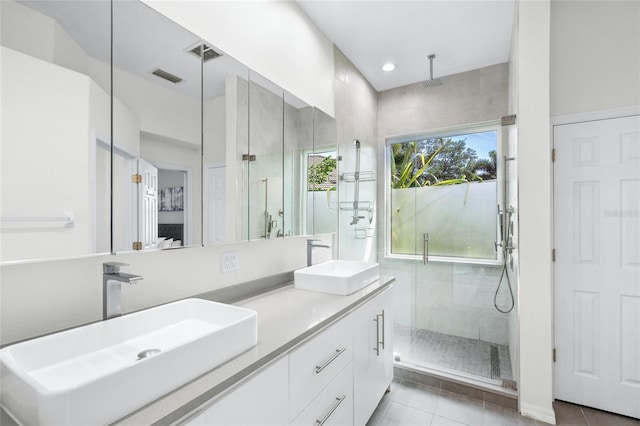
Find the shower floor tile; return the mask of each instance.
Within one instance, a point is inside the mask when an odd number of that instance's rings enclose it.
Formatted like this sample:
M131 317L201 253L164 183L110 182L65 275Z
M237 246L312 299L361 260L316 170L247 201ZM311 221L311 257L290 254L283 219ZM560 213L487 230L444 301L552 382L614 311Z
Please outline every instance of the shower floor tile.
M477 376L498 381L502 379L513 379L511 368L511 364L508 346L462 337L455 336L423 329L416 329L400 325L394 324L394 353L399 353L402 361L420 365L451 370L473 376ZM492 374L491 346L497 347L499 359L494 361L499 363L500 374L497 378L495 372Z

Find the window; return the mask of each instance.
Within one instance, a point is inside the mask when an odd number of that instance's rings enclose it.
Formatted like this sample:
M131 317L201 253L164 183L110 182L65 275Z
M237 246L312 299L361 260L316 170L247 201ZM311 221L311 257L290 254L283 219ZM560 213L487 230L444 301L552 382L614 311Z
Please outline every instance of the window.
M459 129L442 133L424 134L387 140L387 198L390 202L387 209L387 255L393 257L421 257L423 252L423 234L428 234L428 252L430 260L478 263L496 263L499 259L493 244L497 239L497 212L501 188L498 177L499 128L497 123L490 126Z

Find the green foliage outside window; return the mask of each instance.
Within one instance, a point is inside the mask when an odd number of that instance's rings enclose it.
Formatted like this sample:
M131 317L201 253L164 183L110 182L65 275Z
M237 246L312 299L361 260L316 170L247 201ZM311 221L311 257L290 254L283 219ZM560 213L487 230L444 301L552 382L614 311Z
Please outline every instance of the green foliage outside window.
M319 163L310 165L308 167L308 191L314 191L335 190L336 181L331 181L331 176L332 172L336 171L337 163L336 159L329 156L322 159Z
M405 188L449 185L497 178L496 150L488 152L490 158L478 159L476 151L466 146L466 138L458 139L447 137L432 137L424 139L392 145L391 178L391 188Z

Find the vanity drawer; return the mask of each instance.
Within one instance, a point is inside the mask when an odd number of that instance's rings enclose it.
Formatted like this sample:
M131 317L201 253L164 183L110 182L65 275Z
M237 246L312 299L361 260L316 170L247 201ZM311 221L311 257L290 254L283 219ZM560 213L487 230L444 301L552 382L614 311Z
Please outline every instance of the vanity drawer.
M290 419L294 419L320 392L336 378L353 359L353 333L352 316L347 316L290 354L289 363L290 405Z
M350 363L338 376L334 381L330 384L289 424L297 426L310 426L353 425L353 363Z

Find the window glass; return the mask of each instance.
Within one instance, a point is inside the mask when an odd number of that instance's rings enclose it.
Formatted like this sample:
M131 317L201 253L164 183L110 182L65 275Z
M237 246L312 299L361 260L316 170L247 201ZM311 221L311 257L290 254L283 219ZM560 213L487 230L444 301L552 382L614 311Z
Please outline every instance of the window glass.
M422 135L414 139L389 144L390 166L390 180L389 187L391 203L390 215L391 229L391 254L410 255L422 255L422 244L416 244L418 235L429 234L429 258L439 256L452 258L497 260L494 244L496 237L498 193L497 176L497 148L498 144L497 129L487 131L465 132L443 136Z

